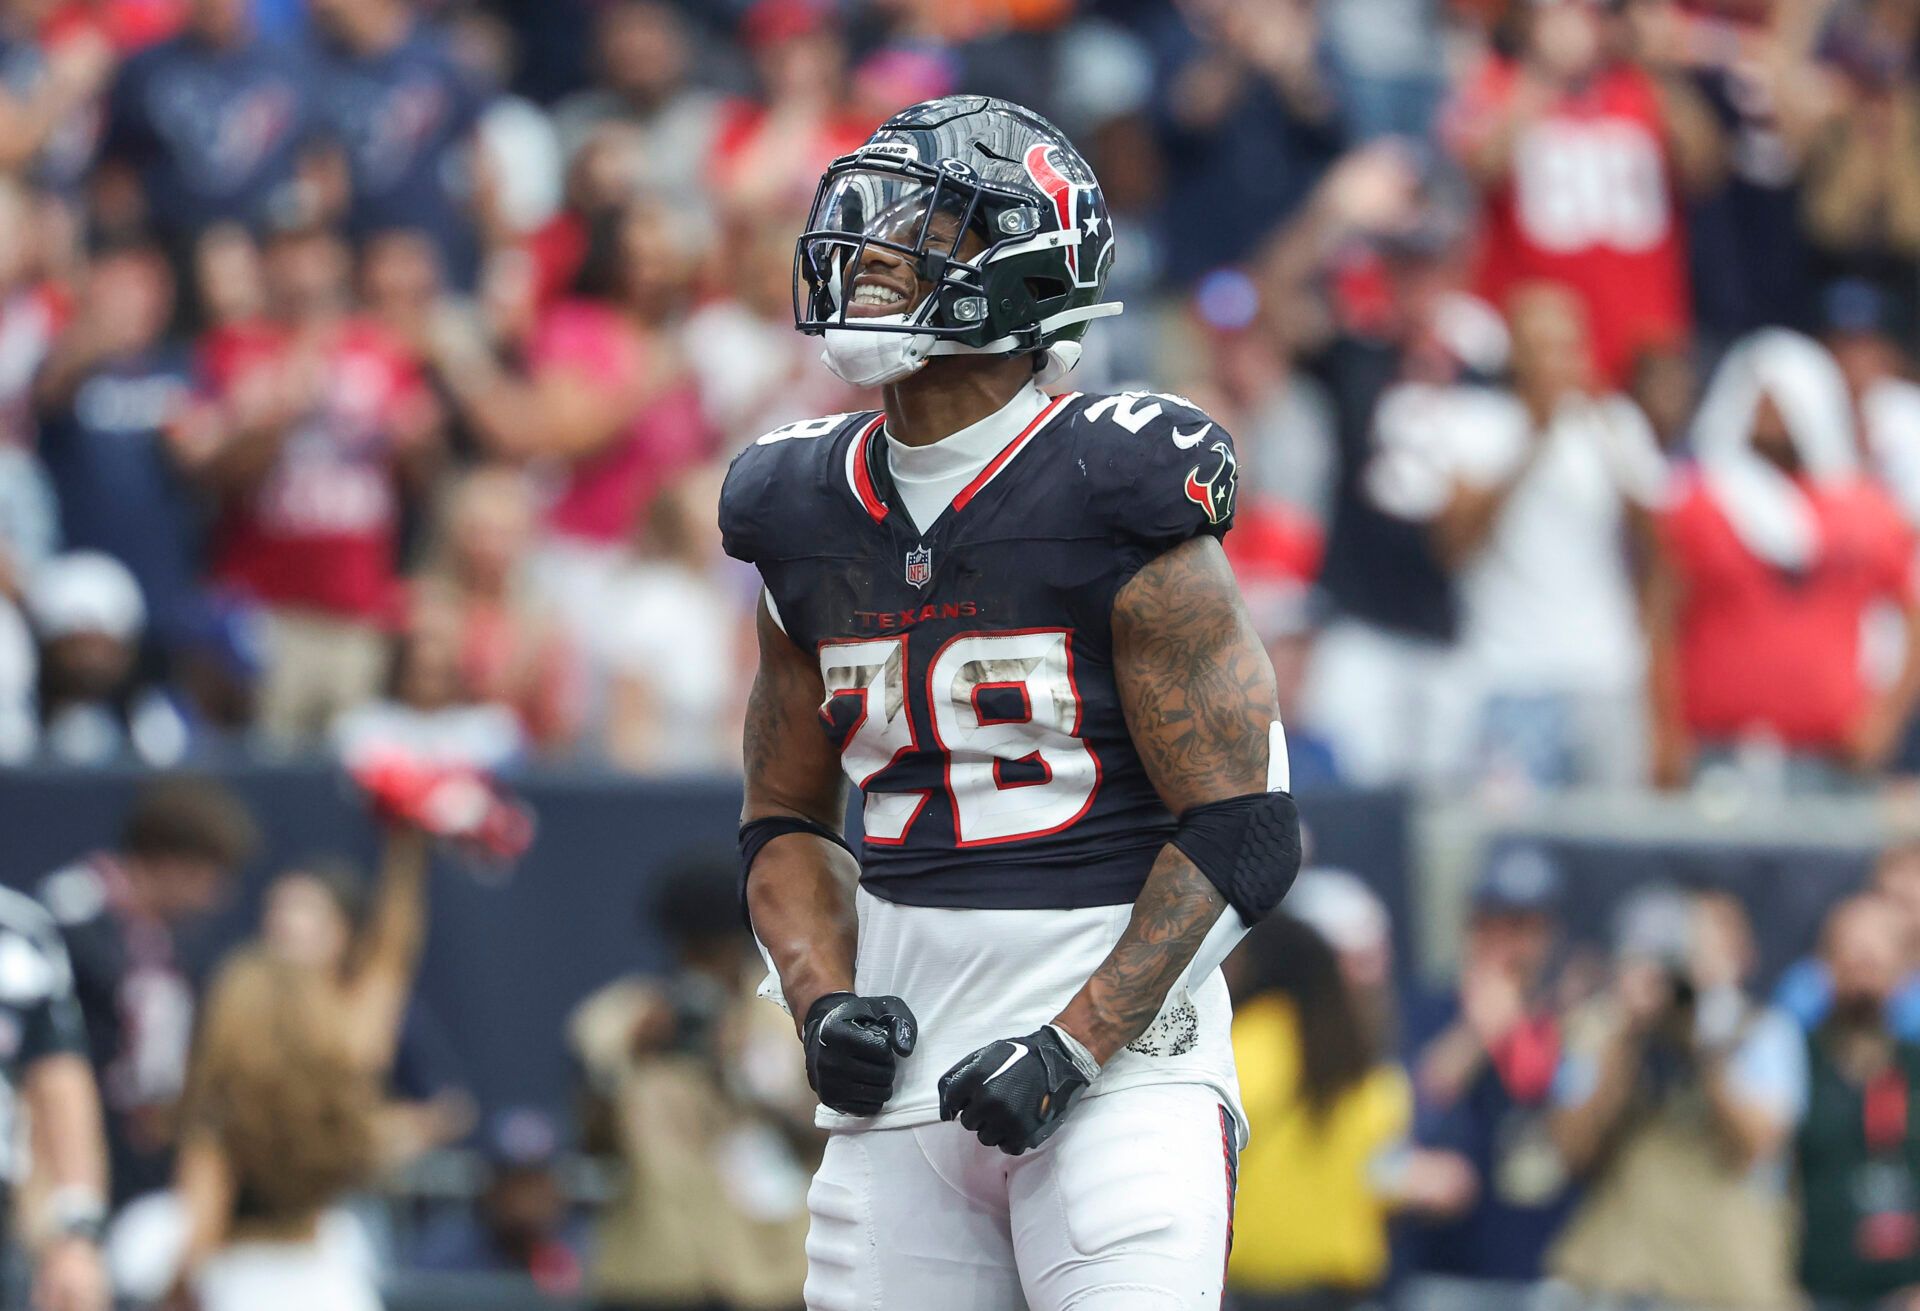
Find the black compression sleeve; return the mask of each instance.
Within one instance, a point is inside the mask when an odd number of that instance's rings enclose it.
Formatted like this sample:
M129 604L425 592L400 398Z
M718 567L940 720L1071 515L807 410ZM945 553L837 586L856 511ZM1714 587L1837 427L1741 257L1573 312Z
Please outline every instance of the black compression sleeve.
M1289 793L1276 791L1250 794L1192 807L1182 814L1172 842L1210 880L1249 925L1260 922L1280 903L1298 872L1301 856L1297 809Z

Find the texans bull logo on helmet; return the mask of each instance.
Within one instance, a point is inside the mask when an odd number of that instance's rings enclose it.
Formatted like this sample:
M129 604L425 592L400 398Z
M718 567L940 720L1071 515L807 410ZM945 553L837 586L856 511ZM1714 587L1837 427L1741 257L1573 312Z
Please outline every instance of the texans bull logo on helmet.
M1076 286L1085 287L1100 283L1103 251L1094 244L1104 238L1108 246L1113 241L1110 230L1095 201L1093 175L1076 155L1051 142L1040 142L1027 149L1023 161L1027 174L1052 203L1061 231L1079 231L1088 258L1080 258L1081 250L1071 245L1061 251Z
M793 294L796 328L825 337L829 366L837 359L864 385L879 385L908 375L930 358L944 355L1030 353L1040 356L1049 383L1077 364L1088 323L1121 312L1121 303L1104 299L1105 282L1117 250L1113 222L1095 175L1067 138L1041 116L1011 103L980 96L951 96L915 106L892 117L862 148L835 160L823 177L795 251ZM847 281L855 267L873 251L885 251L917 268L932 287L914 310L897 315L848 315ZM891 348L857 342L856 334L899 335L903 342ZM957 223L933 223L935 213L950 215Z
M1237 488L1237 460L1229 444L1223 441L1215 441L1209 448L1218 458L1205 477L1201 477L1203 465L1195 465L1187 475L1184 488L1187 498L1202 508L1211 524L1220 524L1232 515Z

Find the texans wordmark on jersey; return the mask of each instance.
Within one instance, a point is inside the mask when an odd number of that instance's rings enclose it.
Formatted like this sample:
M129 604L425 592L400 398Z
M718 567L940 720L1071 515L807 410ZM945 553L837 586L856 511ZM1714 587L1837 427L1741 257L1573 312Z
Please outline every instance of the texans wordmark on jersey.
M1238 466L1230 435L1177 395L1133 392L1097 397L1072 392L1056 398L990 462L923 534L893 496L879 412L830 416L770 432L735 460L722 493L721 524L728 553L758 565L781 625L794 641L817 654L827 695L820 714L849 778L864 793L862 885L877 896L905 905L1064 909L1131 903L1174 826L1130 742L1113 673L1110 615L1115 594L1148 560L1197 534L1225 535L1233 516Z

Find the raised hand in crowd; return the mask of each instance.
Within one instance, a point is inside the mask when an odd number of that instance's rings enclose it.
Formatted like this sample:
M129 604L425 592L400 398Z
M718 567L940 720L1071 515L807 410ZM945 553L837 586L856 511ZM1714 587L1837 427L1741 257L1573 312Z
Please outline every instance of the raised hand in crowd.
M12 86L0 90L0 171L12 172L28 166L57 132L68 126L104 88L115 67L115 55L105 38L88 26L65 35L46 52L44 77L23 92Z
M1469 960L1460 979L1460 1020L1426 1047L1413 1071L1422 1096L1438 1106L1452 1106L1471 1084L1498 1043L1527 1017L1527 999L1520 982L1508 968L1496 960Z

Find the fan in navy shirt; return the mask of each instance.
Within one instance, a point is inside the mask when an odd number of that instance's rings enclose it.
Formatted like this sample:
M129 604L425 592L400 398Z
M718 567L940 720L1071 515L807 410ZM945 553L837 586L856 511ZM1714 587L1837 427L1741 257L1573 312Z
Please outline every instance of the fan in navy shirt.
M172 463L165 434L189 398L191 382L187 351L162 337L172 311L174 280L166 260L154 246L131 245L97 255L75 323L46 363L35 385L41 420L40 450L56 487L64 539L72 549L104 551L120 560L136 577L151 616L150 634L164 650L190 633L195 613L198 509Z
M409 229L426 232L439 250L452 281L470 287L478 264L477 240L469 208L471 139L487 98L479 84L456 63L444 35L415 21L406 0L314 0L312 11L329 39L319 66L319 107L326 135L343 154L351 190L348 231L357 242L384 230Z
M117 1205L169 1185L173 1177L172 1133L193 1033L196 997L177 945L180 935L200 930L226 897L231 879L257 846L258 833L246 808L225 788L200 779L172 774L146 783L123 819L116 850L89 854L48 875L38 886L39 899L53 918L71 963L89 1051L106 1105L111 1184Z
M1694 69L1691 79L1726 142L1727 171L1719 187L1694 199L1687 219L1693 296L1698 324L1711 341L1725 343L1765 326L1781 325L1807 331L1814 324L1814 251L1800 217L1804 204L1802 178L1807 151L1798 138L1807 130L1782 109L1779 92L1786 87L1768 61L1751 58L1744 52L1766 36L1763 27L1746 25L1735 15L1720 19L1701 15L1694 20L1703 46L1721 56ZM1766 269L1766 277L1752 276L1755 269Z
M128 62L111 90L105 156L137 174L153 224L182 252L201 231L222 220L254 225L288 200L314 127L310 66L296 52L262 41L250 27L246 0L193 0L186 29L177 37L143 51Z
M1458 1152L1472 1163L1480 1183L1474 1204L1462 1215L1411 1234L1413 1265L1425 1275L1526 1284L1538 1279L1546 1250L1565 1222L1577 1194L1547 1131L1551 1087L1560 1059L1559 1023L1547 994L1557 936L1558 868L1544 851L1515 846L1495 857L1474 893L1459 987L1451 994L1418 1000L1408 1008L1406 1030L1419 1092L1415 1135L1419 1146ZM1477 1304L1491 1311L1524 1304L1525 1294L1514 1290L1511 1304L1489 1289L1476 1289Z
M1181 197L1183 210L1208 216L1205 223L1187 224L1167 247L1167 280L1185 285L1212 268L1241 261L1297 209L1344 146L1347 132L1322 64L1317 22L1311 5L1213 5L1202 18L1197 8L1160 16L1148 31L1163 68L1163 105L1158 126L1167 162L1170 194Z

